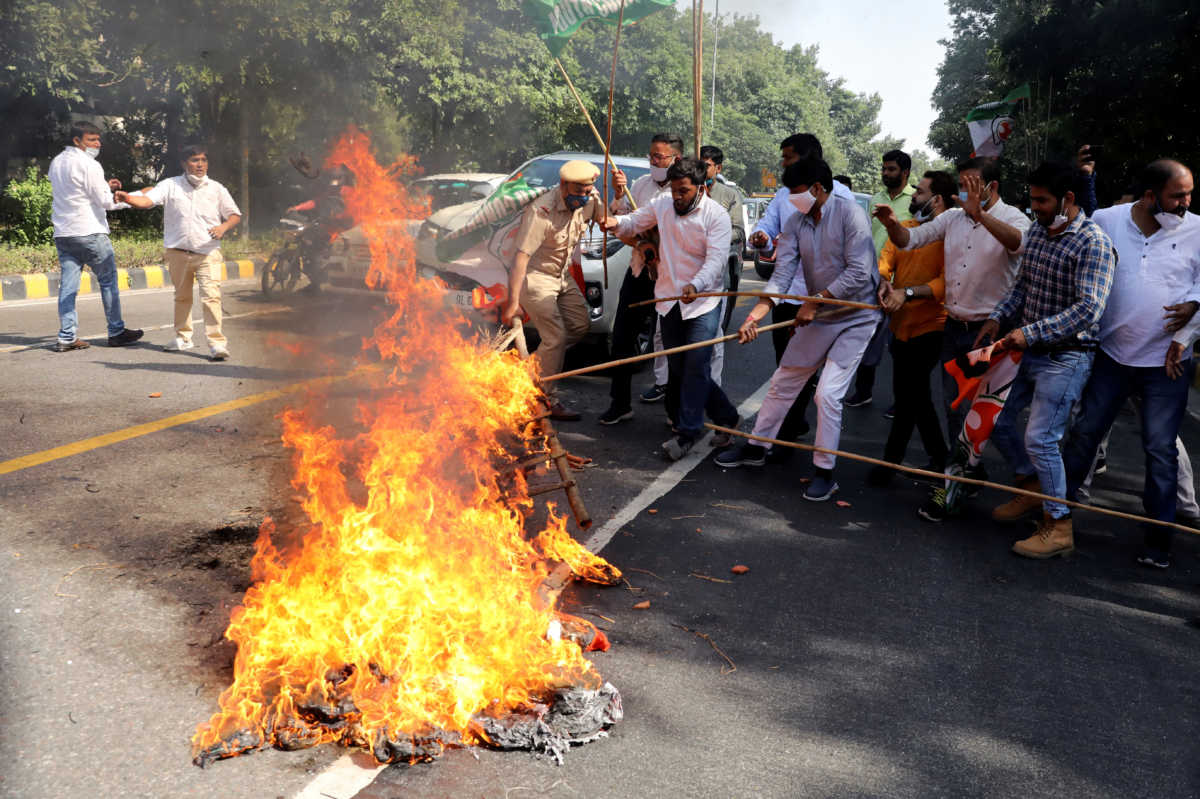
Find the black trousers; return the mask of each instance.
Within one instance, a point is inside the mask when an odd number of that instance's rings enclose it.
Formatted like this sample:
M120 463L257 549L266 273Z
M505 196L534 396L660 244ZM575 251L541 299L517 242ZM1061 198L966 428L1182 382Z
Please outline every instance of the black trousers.
M806 411L814 396L820 373L818 371L811 377L793 403L786 416L777 435L780 440L795 441L807 427ZM777 365L779 364L794 332L794 328L781 328L771 331ZM794 320L799 309L799 305L786 303L776 303L772 309L772 323Z
M904 341L893 339L890 348L893 358L893 381L894 415L891 428L885 447L884 459L892 463L901 463L914 429L918 431L928 457L939 469L944 467L948 451L933 401L931 387L931 372L940 365L943 343L943 332L935 331Z
M648 328L656 311L653 304L631 309L630 304L654 298L654 284L645 268L636 278L628 268L620 289L618 303L613 325L611 355L613 360L636 355L636 343L638 334ZM628 410L631 406L632 379L635 371L635 365L611 368L610 395L613 407Z

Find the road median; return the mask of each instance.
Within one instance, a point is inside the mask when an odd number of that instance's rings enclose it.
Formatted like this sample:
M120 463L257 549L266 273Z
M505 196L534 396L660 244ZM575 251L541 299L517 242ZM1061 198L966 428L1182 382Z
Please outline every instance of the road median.
M0 276L0 302L55 297L59 294L60 272ZM118 285L121 290L160 288L171 286L170 273L164 265L131 268L118 268ZM225 260L222 267L222 280L253 278L261 273L264 261L260 259ZM91 271L85 269L81 275L79 294L99 293L100 286Z

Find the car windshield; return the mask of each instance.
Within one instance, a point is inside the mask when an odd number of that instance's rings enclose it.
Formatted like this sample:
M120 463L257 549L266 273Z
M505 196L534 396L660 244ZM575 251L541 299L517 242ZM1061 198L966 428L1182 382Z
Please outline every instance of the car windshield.
M430 201L430 212L435 212L443 208L467 202L478 198L472 194L472 189L478 185L488 185L481 182L458 179L423 179L414 183L412 188L418 193L427 196Z
M511 175L508 180L524 177L529 186L536 188L557 185L559 181L559 171L563 164L572 159L556 156L548 156L535 159L524 165ZM625 173L630 184L639 177L649 172L649 165L627 166L617 165ZM584 158L602 169L604 161L602 156Z

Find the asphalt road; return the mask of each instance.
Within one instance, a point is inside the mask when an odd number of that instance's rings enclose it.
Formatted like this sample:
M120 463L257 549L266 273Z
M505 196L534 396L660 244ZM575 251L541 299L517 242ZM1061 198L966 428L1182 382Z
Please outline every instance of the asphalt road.
M640 405L634 420L609 429L594 421L607 405L607 381L588 377L566 381L566 398L586 413L584 422L559 425L566 445L598 463L580 476L608 558L627 572L628 588L573 587L564 605L607 629L613 650L592 656L600 672L622 691L626 716L607 739L571 750L563 767L523 753L457 751L430 765L376 769L351 764L347 782L325 782L344 753L330 746L295 753L268 751L198 769L190 764L190 736L228 682L233 651L219 637L249 581L248 563L257 522L266 512L286 520L295 512L276 414L303 391L211 415L195 414L179 424L0 474L0 558L6 565L0 603L0 796L11 797L497 797L879 797L994 796L1184 797L1200 795L1200 726L1196 665L1200 660L1200 539L1182 538L1171 571L1151 572L1132 564L1140 536L1132 524L1079 513L1076 557L1042 563L1014 558L1007 547L1026 532L992 523L987 511L1004 497L984 494L961 519L933 526L915 516L925 490L904 479L882 492L865 488L866 465L839 464L842 505L805 503L799 495L811 464L802 454L789 465L724 472L703 458L670 468L654 451L667 434L661 406ZM153 291L123 297L127 324L148 328L146 345L55 354L46 349L57 327L53 304L0 305L0 462L347 370L383 306L356 296L301 297L291 305L263 302L248 282L226 286L231 361L211 364L202 353L166 354L171 295ZM1119 420L1096 500L1137 512L1142 471L1135 418ZM882 368L873 405L846 411L843 448L874 456L882 451L890 373ZM727 357L725 383L733 401L751 409L774 364L765 340ZM84 336L103 332L99 302L91 297L80 304ZM1188 415L1183 439L1200 443L1196 416ZM353 383L334 388L335 401L355 398ZM1000 478L1005 471L993 455L988 466ZM914 441L911 463L924 463Z

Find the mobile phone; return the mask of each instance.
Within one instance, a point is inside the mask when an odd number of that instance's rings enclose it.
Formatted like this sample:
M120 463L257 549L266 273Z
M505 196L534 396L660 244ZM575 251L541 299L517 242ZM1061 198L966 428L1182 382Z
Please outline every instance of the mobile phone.
M1094 161L1103 154L1104 146L1099 144L1095 144L1093 145L1088 145L1088 149L1083 158L1084 161Z

